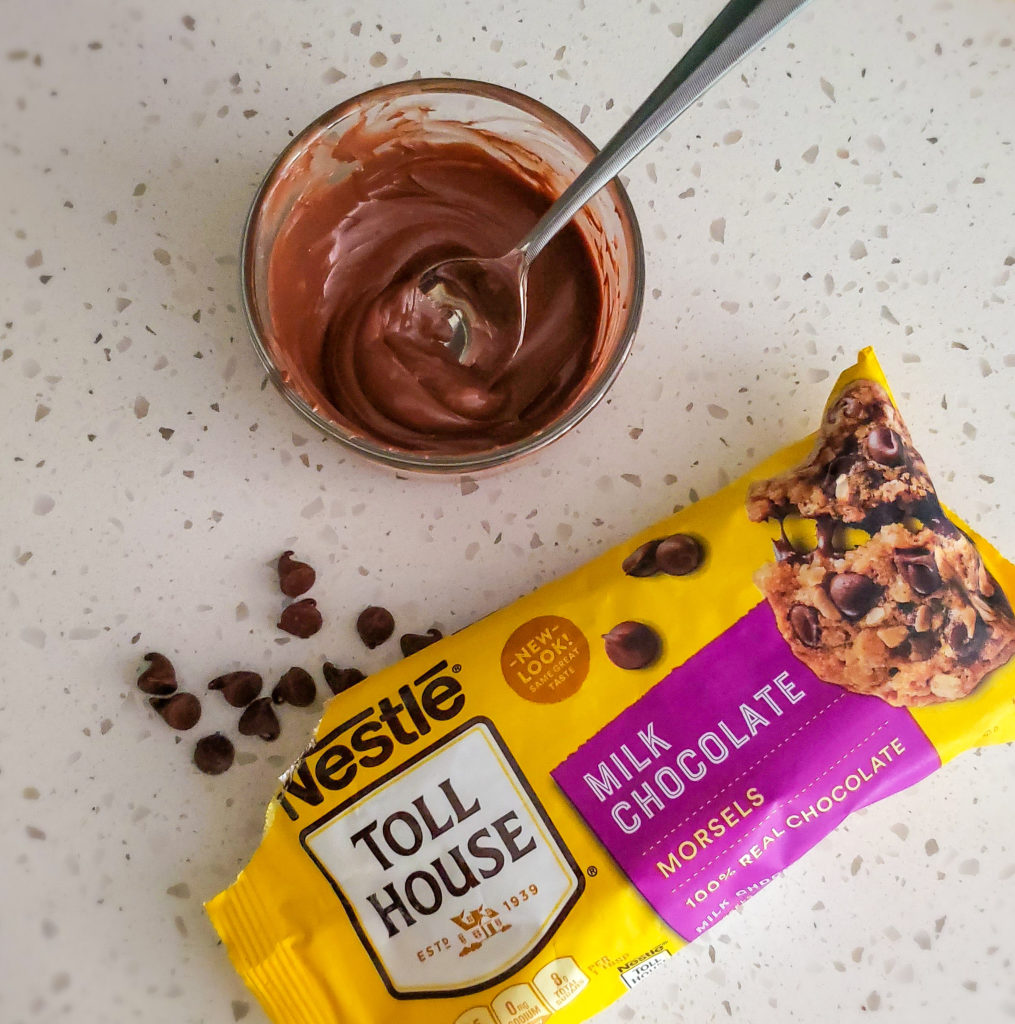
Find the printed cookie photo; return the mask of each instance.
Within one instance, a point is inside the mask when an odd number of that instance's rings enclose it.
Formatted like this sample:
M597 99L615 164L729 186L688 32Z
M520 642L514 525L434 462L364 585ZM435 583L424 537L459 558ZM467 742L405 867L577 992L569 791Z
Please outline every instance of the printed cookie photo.
M879 384L864 380L851 383L827 412L813 455L802 465L782 476L751 485L746 501L751 520L778 519L781 535L774 543L777 560L758 569L754 580L772 607L779 629L797 657L822 679L856 693L877 695L891 705L915 707L960 699L971 693L989 673L1015 656L1015 618L1006 596L983 563L974 543L944 516L925 467L896 408ZM800 551L787 538L783 523L790 514L815 520L817 543L812 551ZM864 542L850 547L844 539L846 525L862 525L872 531Z

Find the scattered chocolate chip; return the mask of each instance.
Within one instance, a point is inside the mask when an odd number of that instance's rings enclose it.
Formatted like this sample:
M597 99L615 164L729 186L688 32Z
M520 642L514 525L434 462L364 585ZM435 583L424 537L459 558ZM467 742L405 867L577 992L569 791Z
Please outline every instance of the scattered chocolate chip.
M895 560L901 576L914 592L921 596L930 596L941 586L941 579L932 553L924 548L901 549L895 552Z
M271 698L274 704L286 703L298 707L306 707L313 703L316 697L316 685L310 673L299 667L293 667L284 673L272 691Z
M363 642L369 649L373 649L386 641L393 634L395 623L391 612L381 606L369 606L360 613L357 620L357 630Z
M443 638L443 634L439 629L432 627L424 634L407 633L402 635L399 642L403 656L408 657L422 650Z
M830 598L842 614L850 619L858 619L872 609L880 598L881 588L865 575L853 572L845 572L832 577L828 589Z
M158 652L150 652L144 656L144 660L150 663L149 667L139 675L137 685L144 693L155 696L167 696L176 691L178 684L174 667L168 658Z
M315 571L309 564L295 560L291 557L294 552L287 549L279 558L277 568L280 588L283 594L291 598L295 598L307 592L314 584L316 577Z
M238 730L242 735L257 736L266 741L274 741L280 735L280 724L270 698L264 696L252 702L244 711L239 720Z
M896 466L902 464L905 458L904 446L899 435L888 427L877 427L870 432L866 440L867 452L872 460L882 465L889 466Z
M240 708L247 706L259 695L263 686L263 680L260 674L250 671L234 671L215 678L208 685L209 691L221 691L227 702L233 707Z
M655 561L658 569L669 575L676 576L688 575L699 567L703 559L704 553L700 542L694 537L688 534L678 533L667 537L660 541L655 552Z
M183 731L191 728L199 721L201 714L201 707L199 699L193 694L184 692L175 694L169 697L154 697L150 700L150 704L171 728Z
M316 601L311 598L304 598L292 603L283 610L278 624L279 628L295 636L302 638L308 638L316 633L321 629L323 620L320 612L316 606Z
M656 563L655 553L660 543L660 539L654 539L643 544L630 553L622 562L622 570L626 575L634 577L649 577L657 574L659 569Z
M818 614L815 608L801 604L795 604L789 609L788 618L794 633L799 641L807 647L818 647L821 633Z
M329 662L325 662L323 666L323 673L326 682L334 694L338 694L352 687L366 678L365 674L355 668L347 668L341 669Z
M661 649L661 639L653 628L641 622L628 620L618 624L603 636L606 654L613 663L621 668L633 670L644 668L653 663L659 656Z
M218 732L199 739L195 747L193 760L198 769L206 774L213 775L221 774L230 768L234 761L235 751L233 744L224 734Z

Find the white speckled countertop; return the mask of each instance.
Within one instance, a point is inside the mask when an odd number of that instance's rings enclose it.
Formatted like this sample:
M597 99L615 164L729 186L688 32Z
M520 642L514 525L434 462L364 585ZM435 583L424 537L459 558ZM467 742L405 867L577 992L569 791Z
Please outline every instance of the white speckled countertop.
M1015 4L1001 0L820 0L686 116L629 171L649 256L646 307L633 355L609 399L571 435L516 469L476 481L396 479L315 436L265 383L238 309L236 247L253 188L287 138L321 111L363 88L417 74L483 78L537 95L603 142L674 61L716 8L705 0L610 3L600 0L346 3L104 0L13 0L0 6L0 356L4 597L0 748L0 1018L5 1022L257 1022L264 1019L218 945L200 903L229 882L254 848L277 776L302 747L315 713L290 711L278 743L240 742L240 763L221 778L203 777L133 686L141 653L163 649L193 686L242 663L276 675L297 657L273 637L278 600L269 563L290 545L319 567L316 595L330 626L298 649L306 665L353 650L365 669L392 655L360 657L351 618L367 602L389 605L405 629L458 628L737 475L763 455L810 430L832 379L862 343L874 343L944 498L1009 554L1015 553L1015 153ZM1015 1018L1015 756L997 747L962 759L910 791L860 814L755 899L603 1015L600 1021L1002 1021ZM226 709L206 701L206 722L226 726Z

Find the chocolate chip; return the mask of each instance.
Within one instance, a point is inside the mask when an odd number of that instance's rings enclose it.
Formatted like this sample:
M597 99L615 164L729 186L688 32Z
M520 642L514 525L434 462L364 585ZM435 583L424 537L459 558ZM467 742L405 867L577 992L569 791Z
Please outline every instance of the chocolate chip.
M294 552L287 549L279 558L277 568L280 588L283 594L291 598L298 597L308 591L314 584L316 577L315 571L309 564L295 560L291 557Z
M987 599L987 603L997 612L1003 617L1010 619L1014 617L1011 605L1005 593L992 575L988 573L988 578L992 581L994 588L992 595Z
M199 770L206 774L213 775L221 774L230 768L234 760L235 752L233 744L224 734L218 732L201 738L196 743L193 760Z
M843 416L849 419L858 419L865 411L865 405L859 398L849 395L842 398L838 404L838 408ZM835 405L829 411L829 418L831 422L834 418Z
M852 572L845 572L832 577L828 587L829 596L841 613L848 618L857 620L873 608L880 598L881 588L863 574Z
M155 696L167 696L176 691L178 684L174 667L168 658L158 652L150 652L144 656L144 660L150 663L150 667L141 673L137 681L137 685L144 693Z
M323 666L323 673L326 682L334 694L338 694L352 687L366 678L365 674L353 667L341 669L329 662L325 662Z
M785 525L785 521L788 511L780 514L779 519L780 537L772 542L775 555L777 562L781 562L802 560L802 554L795 549L786 534Z
M155 697L150 700L150 704L171 728L183 731L191 728L199 721L201 714L201 707L199 699L193 694L184 692L175 694L167 698Z
M657 574L659 570L655 558L655 553L660 543L659 538L647 542L638 547L623 560L621 567L626 575L636 577L649 577Z
M772 541L774 553L777 562L784 562L797 560L803 558L787 538L784 536Z
M661 571L671 576L681 576L691 573L699 567L703 559L704 553L700 542L690 534L678 533L667 537L660 541L655 553L656 564Z
M304 598L291 604L284 609L278 623L279 628L295 636L302 638L307 638L317 633L321 628L323 619L320 612L316 606L316 601L311 598Z
M386 641L393 634L395 623L391 612L381 606L369 606L360 613L357 620L357 630L363 642L369 649L373 649Z
M923 497L907 499L905 512L912 518L927 526L931 526L934 521L944 519L944 513L936 496L933 492L922 495Z
M921 596L930 596L941 586L941 579L932 553L922 548L896 550L895 560L901 576L914 592Z
M238 730L242 735L257 736L266 741L274 741L280 735L280 724L270 698L264 697L252 702L244 711L239 720Z
M644 668L653 663L659 656L661 649L661 639L653 628L641 622L628 620L618 624L603 636L606 654L613 663L621 668L633 670Z
M947 538L956 538L960 536L962 532L942 513L928 518L926 525L940 536Z
M772 539L773 552L777 562L782 562L791 560L796 553L795 550L787 539L783 538Z
M866 440L867 452L872 460L882 465L889 466L896 466L904 463L905 453L901 437L889 427L878 427L871 430Z
M443 638L443 634L439 629L432 627L424 634L406 633L400 637L400 646L403 656L408 657L422 650Z
M969 638L968 630L964 623L960 622L953 622L949 627L946 636L947 641L952 648L957 651L966 643Z
M306 707L313 703L316 697L316 685L310 673L299 667L292 667L283 674L271 693L271 698L274 704L286 703L298 707Z
M819 645L821 633L818 612L812 607L801 604L795 604L789 609L788 618L792 629L798 640L807 647L815 648Z
M834 520L827 518L820 518L815 522L816 532L816 551L823 557L830 558L839 553L835 543L837 525Z
M247 706L259 695L263 686L263 680L260 674L250 671L234 671L215 678L208 685L209 691L221 691L227 702L233 707L240 708Z
M908 656L910 661L919 662L928 660L935 652L938 646L936 637L929 630L924 632L911 633L907 642L909 647Z
M968 663L974 660L988 638L989 631L982 619L977 618L972 636L963 622L953 621L947 629L946 638L949 645L955 653L957 659L963 663Z
M862 522L862 529L872 535L885 526L897 523L905 519L906 513L900 501L886 502L871 509ZM876 477L872 486L880 486L884 480Z
M855 453L848 453L837 456L827 467L822 484L822 490L826 497L835 498L838 477L848 474L853 467L863 460Z

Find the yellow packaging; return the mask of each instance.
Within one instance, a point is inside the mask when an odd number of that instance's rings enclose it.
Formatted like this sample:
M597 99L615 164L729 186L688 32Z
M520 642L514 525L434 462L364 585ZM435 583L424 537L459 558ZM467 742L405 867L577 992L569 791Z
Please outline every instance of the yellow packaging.
M245 870L206 907L239 973L277 1024L520 1024L581 1022L603 1008L772 879L853 810L915 782L964 749L1015 738L1015 621L1003 592L1015 593L1015 568L957 520L946 518L869 349L834 388L819 434L783 450L745 477L528 596L342 693L328 704L312 745L287 774L268 810L264 838Z

